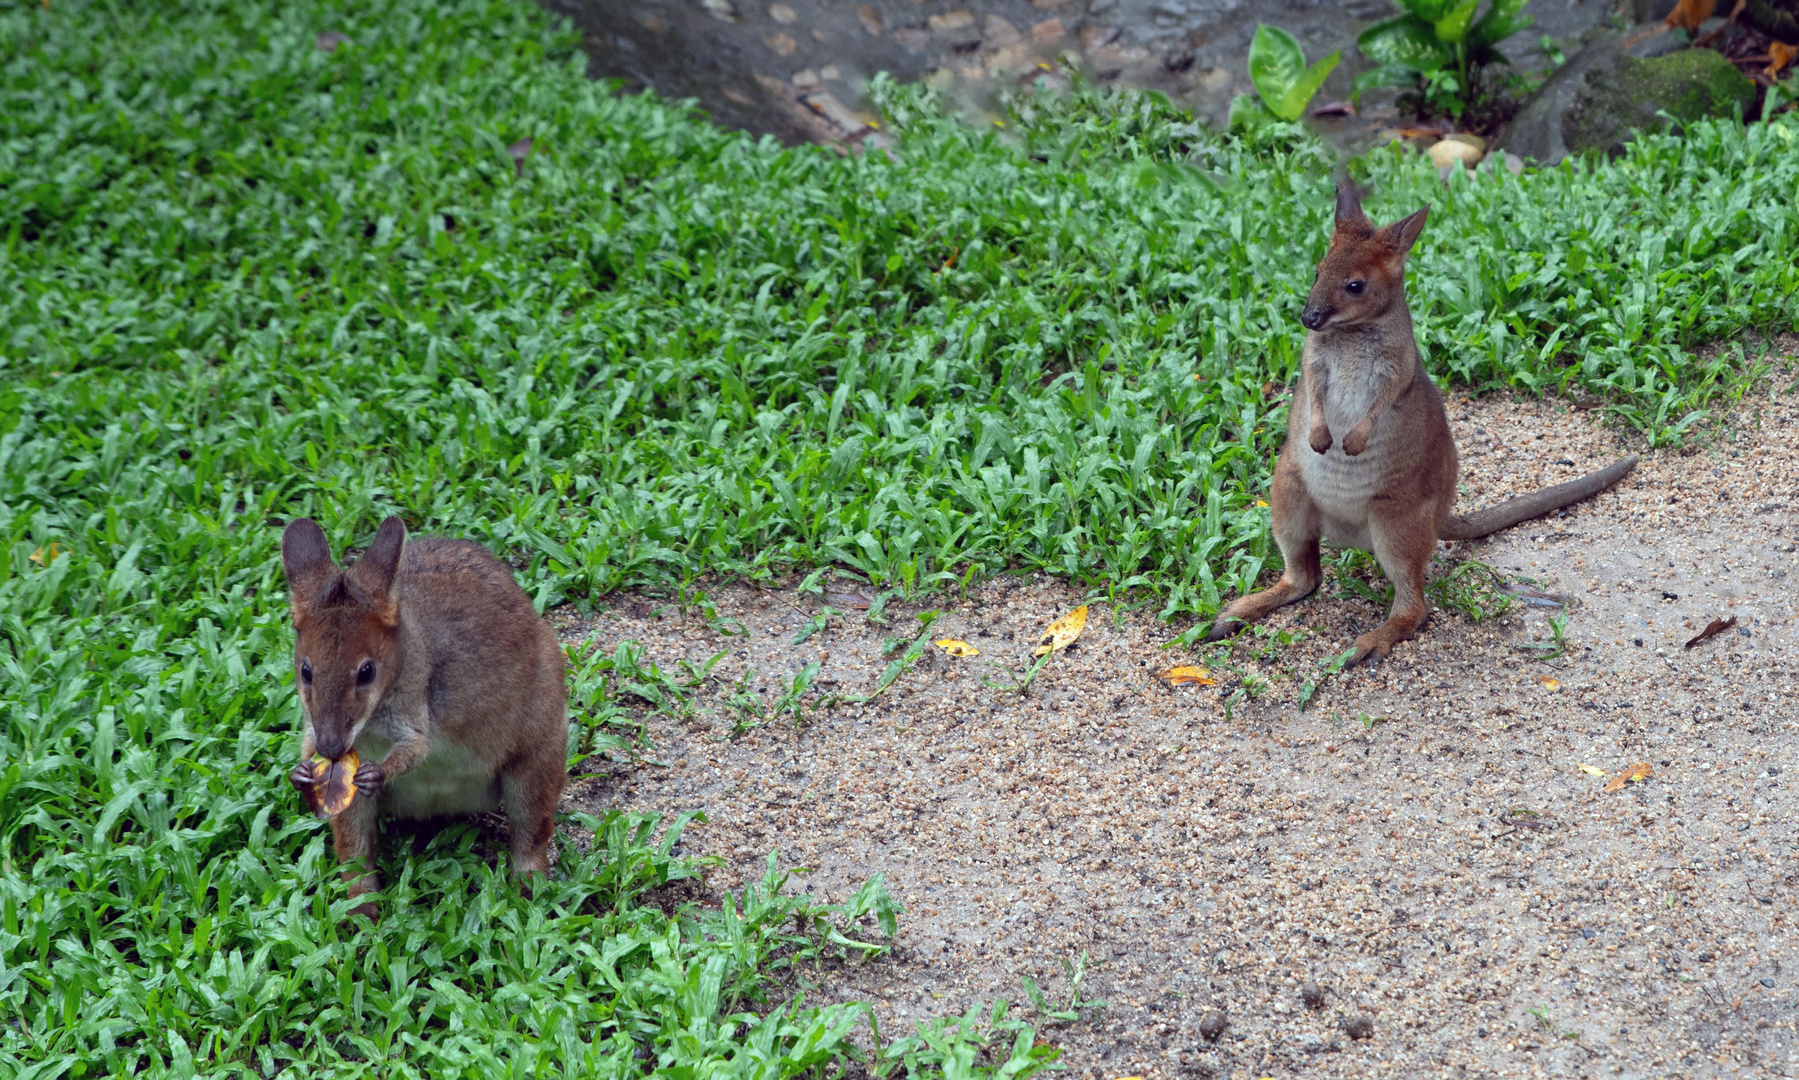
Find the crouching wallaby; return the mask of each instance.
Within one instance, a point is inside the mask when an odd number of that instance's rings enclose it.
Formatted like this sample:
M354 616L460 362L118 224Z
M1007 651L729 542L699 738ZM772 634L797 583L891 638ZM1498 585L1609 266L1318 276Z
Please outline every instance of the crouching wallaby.
M1385 623L1355 639L1351 663L1379 661L1426 620L1425 572L1438 540L1471 540L1591 496L1616 483L1638 463L1634 454L1584 478L1537 491L1472 514L1450 516L1458 479L1458 457L1441 397L1422 367L1404 294L1404 260L1425 225L1429 207L1376 230L1365 215L1352 182L1338 186L1334 234L1302 314L1307 333L1301 376L1292 401L1285 444L1276 466L1271 498L1273 532L1286 566L1276 585L1233 601L1220 612L1207 638L1215 641L1313 592L1321 582L1320 539L1372 551L1394 588L1393 606Z
M282 554L297 635L294 662L304 724L300 761L289 780L317 804L315 788L330 770L314 757L353 766L354 791L342 792L348 804L328 803L337 856L344 862L362 860L363 871L347 870L353 896L376 889L376 826L382 812L411 819L503 809L509 824L512 865L516 872L546 872L556 809L566 781L567 726L564 658L556 638L504 564L475 542L426 537L408 541L402 519L389 516L365 554L346 569L334 565L323 530L311 519L293 520L284 531Z

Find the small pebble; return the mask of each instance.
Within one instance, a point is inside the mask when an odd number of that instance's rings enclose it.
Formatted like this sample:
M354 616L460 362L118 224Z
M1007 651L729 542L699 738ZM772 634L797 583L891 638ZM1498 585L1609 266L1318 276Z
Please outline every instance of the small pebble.
M1325 990L1313 981L1306 981L1300 988L1300 997L1307 1008L1315 1010L1324 1007Z
M1347 1035L1356 1040L1365 1040L1371 1038L1373 1034L1373 1025L1371 1019L1366 1016L1357 1015L1346 1019L1343 1024L1343 1029Z
M1214 1011L1208 1012L1199 1024L1199 1034L1209 1042L1217 1042L1228 1027L1228 1021L1223 1011Z

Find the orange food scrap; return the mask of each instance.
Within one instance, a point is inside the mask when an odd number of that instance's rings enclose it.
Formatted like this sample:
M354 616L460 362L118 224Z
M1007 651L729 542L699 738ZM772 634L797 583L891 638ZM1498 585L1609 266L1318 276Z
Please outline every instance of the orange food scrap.
M304 790L306 800L313 813L320 818L335 817L354 803L357 793L353 778L360 764L358 753L351 748L342 758L333 761L316 754L310 762L315 782Z
M1194 666L1178 666L1165 670L1156 677L1171 686L1194 684L1209 686L1217 685L1217 681L1206 669Z
M1637 762L1630 766L1628 770L1615 777L1607 784L1603 790L1608 793L1616 792L1624 787L1627 782L1634 781L1640 781L1653 775L1653 768L1649 762Z

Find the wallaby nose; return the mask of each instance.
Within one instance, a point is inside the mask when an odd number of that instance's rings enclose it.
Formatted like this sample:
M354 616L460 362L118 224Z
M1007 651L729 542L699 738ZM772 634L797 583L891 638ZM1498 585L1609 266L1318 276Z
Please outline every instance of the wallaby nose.
M321 735L316 743L316 750L318 754L332 761L337 761L345 755L347 748L340 737L328 737Z
M1323 327L1327 319L1327 315L1321 310L1309 304L1301 314L1301 323L1310 330L1317 330Z

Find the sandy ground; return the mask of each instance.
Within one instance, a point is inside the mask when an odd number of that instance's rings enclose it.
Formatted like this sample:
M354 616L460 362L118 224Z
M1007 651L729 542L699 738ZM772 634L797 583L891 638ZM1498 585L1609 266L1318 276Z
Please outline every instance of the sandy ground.
M622 595L588 621L560 612L564 633L608 648L632 638L664 669L727 649L691 720L651 719L659 766L617 766L571 785L572 806L708 813L683 850L723 857L708 883L716 893L759 874L767 851L814 870L809 888L836 901L878 871L908 909L892 954L828 979L822 996L873 1000L887 1032L999 996L1019 1001L1021 975L1066 998L1061 961L1086 951L1094 962L1082 994L1111 1002L1075 1023L1041 1029L1076 1077L1799 1076L1799 803L1794 794L1799 648L1799 395L1789 358L1696 451L1653 451L1623 484L1586 504L1472 544L1443 546L1444 564L1471 557L1566 601L1478 623L1442 610L1384 666L1328 680L1306 710L1296 707L1301 683L1383 613L1333 575L1318 595L1269 621L1299 638L1284 648L1248 634L1225 650L1163 650L1179 629L1048 578L1003 577L931 604L946 612L931 634L975 643L982 657L956 661L933 648L883 696L730 735L735 682L773 702L780 681L817 659L823 692L867 694L884 666L882 639L915 634L914 606L892 603L885 628L854 612L797 647L791 642L820 604L816 596L732 585L711 593L721 615L744 623L748 637L723 637L661 599ZM1464 461L1464 510L1588 471L1641 445L1567 405L1493 395L1449 402ZM1019 671L1044 624L1086 600L1093 606L1084 635L1021 693L984 686L993 659ZM1206 664L1220 685L1165 688L1153 675L1173 662ZM1610 794L1583 763L1613 775L1642 760L1655 775ZM1547 660L1521 646L1552 639L1549 617L1565 613L1566 654ZM1715 617L1735 615L1737 627L1689 650L1682 645ZM1268 680L1261 696L1224 708L1248 677ZM1229 1025L1209 1040L1200 1021L1214 1011ZM1314 1009L1299 994L1307 980L1324 990Z

